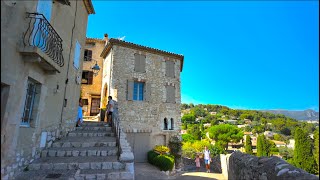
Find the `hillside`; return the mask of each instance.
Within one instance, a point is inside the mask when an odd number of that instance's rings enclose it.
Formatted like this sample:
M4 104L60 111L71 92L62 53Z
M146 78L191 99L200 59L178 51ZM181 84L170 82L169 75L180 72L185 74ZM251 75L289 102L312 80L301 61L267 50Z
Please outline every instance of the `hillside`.
M275 114L282 114L289 117L299 120L319 120L319 112L314 111L314 110L309 109L307 110L301 111L297 111L281 110L266 110L261 112L267 112Z

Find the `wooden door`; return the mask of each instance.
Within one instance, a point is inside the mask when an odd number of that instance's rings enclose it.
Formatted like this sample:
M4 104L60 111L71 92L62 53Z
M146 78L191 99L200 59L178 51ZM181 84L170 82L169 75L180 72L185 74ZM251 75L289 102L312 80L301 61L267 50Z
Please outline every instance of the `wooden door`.
M92 98L91 101L91 105L90 116L94 116L98 114L100 111L100 98Z

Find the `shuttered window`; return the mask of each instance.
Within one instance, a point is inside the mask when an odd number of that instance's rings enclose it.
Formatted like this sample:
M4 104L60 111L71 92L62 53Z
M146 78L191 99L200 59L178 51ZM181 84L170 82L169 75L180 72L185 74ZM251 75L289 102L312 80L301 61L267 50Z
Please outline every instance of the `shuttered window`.
M166 63L166 76L169 77L173 77L174 78L175 77L175 73L174 68L175 63L172 61L167 60Z
M84 61L91 61L92 59L92 50L85 49L84 54Z
M127 100L142 101L150 101L151 97L151 87L150 83L140 82L138 81L128 80L127 89Z
M136 54L138 53L134 54L135 59L135 63L134 70L136 72L146 72L145 68L146 60L146 56L141 54Z
M83 71L82 74L82 81L81 79L82 84L90 84L88 85L93 84L93 72L91 71Z
M79 69L80 61L81 46L79 42L76 40L75 48L74 53L74 60L73 64L76 69Z
M171 103L175 103L175 87L173 86L166 86L166 102Z

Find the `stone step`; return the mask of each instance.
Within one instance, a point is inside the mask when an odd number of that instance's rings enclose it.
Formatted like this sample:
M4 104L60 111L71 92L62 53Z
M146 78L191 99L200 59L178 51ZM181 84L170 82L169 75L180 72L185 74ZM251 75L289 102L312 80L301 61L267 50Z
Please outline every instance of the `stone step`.
M84 121L82 124L82 126L103 126L108 124L109 123L103 122L94 122Z
M127 172L123 170L83 170L85 169L79 170L67 170L63 169L65 170L46 170L28 171L22 172L18 174L15 178L15 180L46 180L56 179L63 180L88 180L86 179L104 180L127 179L125 180L131 179L133 180L134 175L131 173Z
M44 179L50 180L54 179L65 180L69 180L74 178L76 174L77 170L69 170L65 169L61 170L49 170L45 169L47 170L28 171L20 172L20 173L16 175L15 180L46 180Z
M120 170L125 168L125 164L118 162L117 157L118 156L108 156L104 157L92 156L88 157L84 156L85 157L51 157L41 158L36 160L31 164L28 166L29 170L59 170L63 169L65 170L84 169L99 169Z
M82 178L87 179L106 180L112 180L125 179L127 180L134 179L134 174L132 173L121 170L80 170L80 174L78 171L75 177L75 179L80 179Z
M113 156L117 155L118 151L118 147L90 147L80 148L64 147L61 147L57 148L52 148L45 150L42 151L41 156L42 158L47 157L68 157L87 156Z
M67 137L60 139L62 140L57 141L52 144L52 147L56 148L59 147L97 147L112 146L112 147L116 146L116 139L115 137L111 137L105 136L103 137L84 137L86 138L80 137Z
M79 127L76 127L76 130L98 130L109 131L110 132L111 131L111 127L107 127L103 126L99 127L101 126L98 127L94 126L83 126Z
M68 136L73 137L77 136L88 137L95 137L99 136L97 137L108 136L115 136L115 134L114 133L110 131L111 132L106 131L92 130L75 130L77 131L73 131L69 133L68 132Z

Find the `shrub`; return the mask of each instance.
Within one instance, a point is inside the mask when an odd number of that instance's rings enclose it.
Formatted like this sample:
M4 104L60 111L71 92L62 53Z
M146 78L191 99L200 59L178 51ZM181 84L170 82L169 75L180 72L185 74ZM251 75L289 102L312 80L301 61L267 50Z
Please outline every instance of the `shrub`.
M172 170L174 165L174 157L171 155L160 155L156 157L153 160L155 165L161 169L159 170L165 171Z
M154 164L154 161L153 161L155 157L158 157L156 156L160 155L152 150L150 151L149 151L147 155L148 161L150 164Z
M148 152L148 161L149 163L154 165L160 168L160 170L165 171L172 170L174 165L174 156L169 154L167 155L160 155L154 151L152 150Z
M170 149L166 146L160 145L158 145L154 147L154 151L159 153L162 154L166 154L170 152Z

